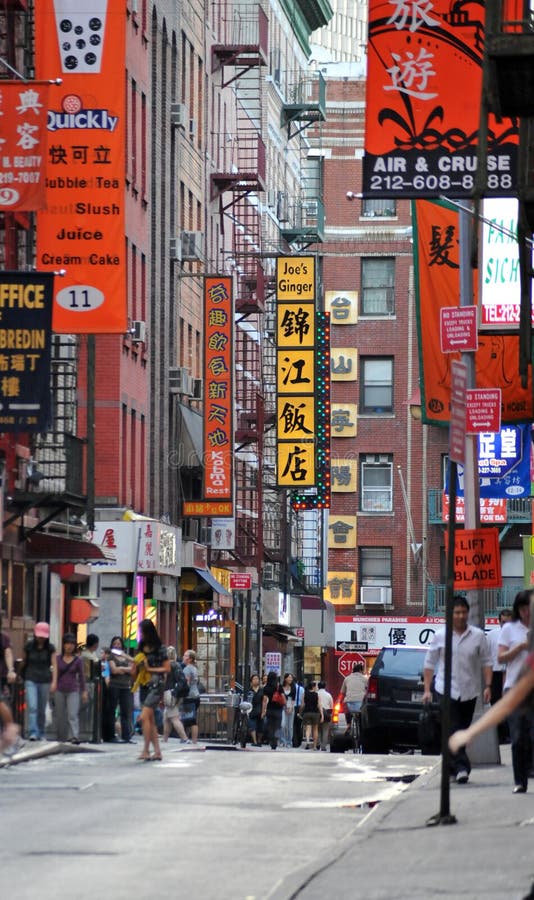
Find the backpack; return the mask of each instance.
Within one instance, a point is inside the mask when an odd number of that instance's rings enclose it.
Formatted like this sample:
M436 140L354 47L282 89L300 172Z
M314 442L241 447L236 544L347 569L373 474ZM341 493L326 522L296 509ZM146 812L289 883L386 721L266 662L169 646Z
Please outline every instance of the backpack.
M169 678L168 687L176 701L186 697L189 692L189 686L188 684L182 668L178 663L172 663Z

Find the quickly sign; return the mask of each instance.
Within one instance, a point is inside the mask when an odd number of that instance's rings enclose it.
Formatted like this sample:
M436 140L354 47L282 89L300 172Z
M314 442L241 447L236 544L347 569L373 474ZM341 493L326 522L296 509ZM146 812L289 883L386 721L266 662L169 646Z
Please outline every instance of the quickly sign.
M499 532L497 528L477 529L461 530L456 532L454 551L454 588L462 590L472 590L482 587L490 588L500 587L502 583L500 559Z

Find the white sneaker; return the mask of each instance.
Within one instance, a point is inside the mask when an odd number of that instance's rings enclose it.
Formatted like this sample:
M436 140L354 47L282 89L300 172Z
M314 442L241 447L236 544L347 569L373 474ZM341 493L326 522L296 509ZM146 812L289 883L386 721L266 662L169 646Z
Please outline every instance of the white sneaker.
M456 783L460 784L464 784L468 782L469 778L469 773L465 770L460 770L456 775Z

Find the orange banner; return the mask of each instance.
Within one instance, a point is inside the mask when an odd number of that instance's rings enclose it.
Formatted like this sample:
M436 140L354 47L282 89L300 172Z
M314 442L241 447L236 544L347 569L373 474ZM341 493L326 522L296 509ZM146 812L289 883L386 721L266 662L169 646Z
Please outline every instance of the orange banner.
M390 0L370 0L368 58L366 92L366 131L363 167L363 194L368 197L437 197L444 194L451 197L469 196L473 193L479 127L484 39L484 3L456 3L446 0L427 2L394 2ZM517 182L518 123L507 118L498 124L494 116L489 116L487 195L513 195Z
M65 270L65 277L56 279L53 315L53 330L62 333L121 333L127 330L125 239L125 36L126 14L124 0L88 0L81 4L75 0L39 0L35 10L36 73L40 79L62 78L61 86L52 88L48 120L49 138L46 171L46 210L37 215L37 256L39 269Z
M224 276L205 276L204 281L204 373L205 395L204 424L204 500L233 500L233 341L232 278Z
M460 358L460 354L452 353L442 354L440 343L440 308L459 306L460 291L459 272L459 226L457 210L445 204L421 200L414 204L413 218L415 233L415 277L418 324L423 420L429 424L448 424L450 415L450 395L451 361ZM502 423L513 423L531 419L533 414L532 391L530 380L526 389L522 388L518 372L519 350L519 337L515 335L480 334L478 350L475 355L476 388L500 388L502 392ZM478 299L478 274L475 270L473 277L473 296Z
M0 83L0 114L2 123L0 143L0 211L34 211L45 207L45 166L48 137L47 130L48 86L38 85L30 82Z

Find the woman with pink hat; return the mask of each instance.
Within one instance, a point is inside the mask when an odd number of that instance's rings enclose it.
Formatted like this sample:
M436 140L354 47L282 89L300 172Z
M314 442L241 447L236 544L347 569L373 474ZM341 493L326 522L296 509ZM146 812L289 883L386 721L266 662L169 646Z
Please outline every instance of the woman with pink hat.
M22 672L25 683L25 692L28 715L28 734L30 742L45 739L45 722L46 708L50 692L55 692L57 684L57 666L56 649L50 642L50 628L47 622L38 622L34 628L34 637L25 645Z

